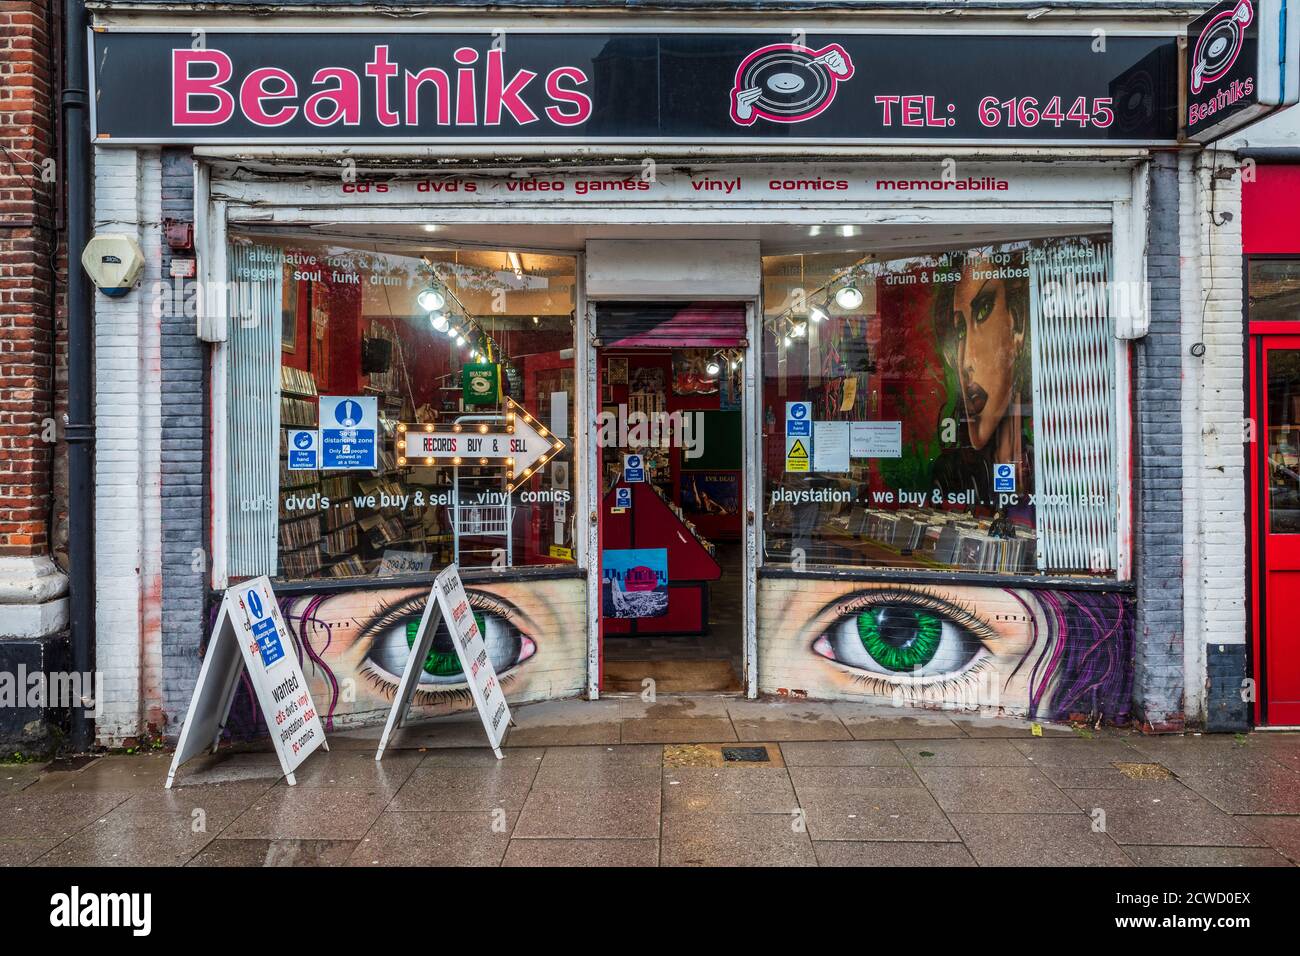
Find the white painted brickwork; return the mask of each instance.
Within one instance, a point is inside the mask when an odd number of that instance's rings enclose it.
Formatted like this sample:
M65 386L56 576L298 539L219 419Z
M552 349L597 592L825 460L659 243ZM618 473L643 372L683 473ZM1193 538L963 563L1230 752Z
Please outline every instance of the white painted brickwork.
M104 677L104 707L96 725L100 744L114 745L141 732L142 718L159 679L160 587L160 354L159 321L153 314L148 292L159 279L160 164L157 150L96 149L95 231L131 234L141 243L147 264L138 290L119 299L95 297L96 541L96 665Z
M1244 356L1241 244L1241 181L1233 153L1208 151L1183 157L1180 165L1183 341L1186 348L1199 341L1206 345L1205 357L1198 359L1185 352L1183 363L1184 532L1185 710L1189 722L1202 723L1206 716L1207 646L1241 644L1246 640L1245 489L1243 444Z

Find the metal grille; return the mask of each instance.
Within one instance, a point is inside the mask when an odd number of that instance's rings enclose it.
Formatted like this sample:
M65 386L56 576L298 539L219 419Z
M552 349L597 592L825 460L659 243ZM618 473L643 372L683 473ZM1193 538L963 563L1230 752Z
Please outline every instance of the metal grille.
M1033 380L1034 482L1038 569L1046 571L1110 571L1117 567L1117 533L1118 497L1116 471L1115 402L1116 347L1109 304L1112 251L1108 243L1092 243L1092 256L1080 255L1084 247L1074 244L1048 247L1031 264L1031 347Z
M229 542L229 575L236 577L276 574L279 483L280 369L281 308L283 251L268 246L230 245L228 259L229 355L228 424L230 454L228 486Z

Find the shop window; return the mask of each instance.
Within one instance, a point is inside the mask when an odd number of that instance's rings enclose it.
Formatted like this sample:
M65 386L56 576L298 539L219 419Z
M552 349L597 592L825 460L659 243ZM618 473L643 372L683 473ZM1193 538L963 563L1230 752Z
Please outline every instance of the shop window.
M904 257L829 253L764 258L764 541L768 564L950 570L1015 574L1049 573L1113 575L1117 564L1116 343L1109 314L1111 248L1106 238L1080 236L928 252Z
M393 251L281 237L234 237L230 249L230 325L227 414L229 439L229 573L235 577L268 574L289 580L393 576L437 570L456 559L462 567L570 564L574 562L574 298L575 259L569 257L500 251L460 251L423 247ZM509 415L525 416L547 454L512 476L503 463L525 423ZM442 448L407 456L407 435L455 430L477 442L471 455L461 439L454 458ZM502 456L475 458L490 446Z
M1300 258L1271 259L1267 258L1251 258L1248 263L1248 317L1251 322L1280 321L1294 322L1300 319Z

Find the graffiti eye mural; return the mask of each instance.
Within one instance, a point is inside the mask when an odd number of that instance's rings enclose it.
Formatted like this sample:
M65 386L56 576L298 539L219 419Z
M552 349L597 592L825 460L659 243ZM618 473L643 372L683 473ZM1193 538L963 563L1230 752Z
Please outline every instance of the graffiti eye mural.
M819 655L874 678L910 682L950 679L966 675L992 656L986 644L995 637L991 627L965 608L928 592L908 590L873 590L850 594L829 606L817 617L828 624L815 638L811 649Z
M388 695L394 692L416 638L428 595L418 594L378 608L373 617L360 628L360 639L371 641L360 672ZM533 639L520 628L518 609L497 597L470 590L466 592L483 637L489 658L504 687L513 679L512 671L535 655L538 647ZM469 699L468 688L445 622L440 620L424 664L416 694L416 703L437 703L449 696Z

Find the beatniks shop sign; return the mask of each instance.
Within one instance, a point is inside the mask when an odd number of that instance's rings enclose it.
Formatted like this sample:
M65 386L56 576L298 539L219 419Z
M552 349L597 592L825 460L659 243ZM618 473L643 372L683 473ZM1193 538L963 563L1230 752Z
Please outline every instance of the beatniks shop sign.
M1193 22L1186 33L1187 56L1185 138L1205 143L1241 128L1279 108L1295 103L1300 89L1300 18L1294 11L1288 19L1284 0L1224 0Z
M749 32L670 33L557 31L550 33L293 32L173 32L106 29L94 33L94 135L99 143L245 143L814 142L837 143L889 142L1168 143L1179 133L1177 45L1173 36L923 34L844 33L800 36Z

